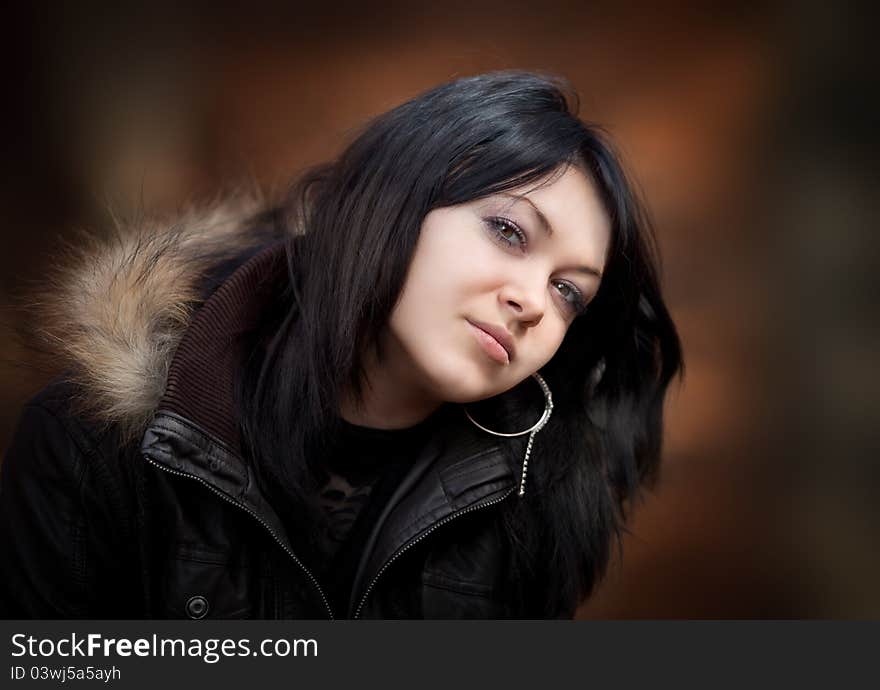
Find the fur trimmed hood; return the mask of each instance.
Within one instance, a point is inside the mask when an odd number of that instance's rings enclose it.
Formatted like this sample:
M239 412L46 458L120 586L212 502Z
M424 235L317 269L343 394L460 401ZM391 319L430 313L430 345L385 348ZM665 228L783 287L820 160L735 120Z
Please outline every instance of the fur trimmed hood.
M68 245L48 277L45 288L36 297L36 336L39 348L63 366L80 393L77 410L104 424L118 424L127 438L135 434L148 423L164 393L173 356L198 306L205 300L205 284L214 269L265 244L269 239L266 229L255 222L268 207L262 199L242 196L209 207L193 208L173 220L143 220L133 223L116 223L106 238L86 233L77 246Z

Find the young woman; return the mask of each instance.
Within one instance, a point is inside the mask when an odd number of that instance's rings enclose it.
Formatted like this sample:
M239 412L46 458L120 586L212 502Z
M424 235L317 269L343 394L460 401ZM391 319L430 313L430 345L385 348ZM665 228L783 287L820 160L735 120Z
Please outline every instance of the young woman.
M467 78L442 85L376 118L336 161L306 175L283 203L270 208L225 206L169 224L128 229L113 242L92 244L52 288L52 306L39 322L43 337L66 359L66 372L27 404L3 466L0 499L0 586L5 617L177 617L344 618L571 617L602 574L632 498L655 474L660 457L663 395L682 363L677 333L662 300L648 225L617 160L597 130L578 120L558 81L532 74L504 72Z

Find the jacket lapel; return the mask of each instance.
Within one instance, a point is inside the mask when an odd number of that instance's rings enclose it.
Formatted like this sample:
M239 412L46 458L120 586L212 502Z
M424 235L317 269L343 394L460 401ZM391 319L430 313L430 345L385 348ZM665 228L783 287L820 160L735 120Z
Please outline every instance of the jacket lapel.
M503 448L492 438L482 435L478 436L455 420L456 409L450 409L445 416L446 423L432 437L418 456L380 515L365 546L354 581L349 613L354 612L361 598L368 593L374 581L390 561L443 523L463 513L511 493L515 486L516 479Z
M141 452L148 459L171 473L187 475L199 481L250 513L261 522L286 549L292 552L292 546L282 521L262 493L253 478L251 468L244 463L233 450L197 426L191 421L169 412L160 412L154 418L143 438Z

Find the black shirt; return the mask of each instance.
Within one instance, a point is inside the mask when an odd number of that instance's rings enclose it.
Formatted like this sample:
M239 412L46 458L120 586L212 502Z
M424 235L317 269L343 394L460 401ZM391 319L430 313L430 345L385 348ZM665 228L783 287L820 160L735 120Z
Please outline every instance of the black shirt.
M344 617L348 612L353 582L365 544L378 517L429 436L433 416L414 426L403 429L383 430L357 426L340 419L338 432L324 463L319 500L326 519L319 532L321 564L316 575L329 600L336 617Z

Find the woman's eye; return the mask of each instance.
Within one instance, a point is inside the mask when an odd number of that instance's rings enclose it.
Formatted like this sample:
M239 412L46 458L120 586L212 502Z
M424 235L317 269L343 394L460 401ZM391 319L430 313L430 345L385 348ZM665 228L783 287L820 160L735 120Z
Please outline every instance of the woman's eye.
M556 280L552 282L553 286L569 308L576 314L580 314L586 308L587 304L582 292L574 285L568 281Z
M522 249L526 246L527 240L525 233L513 222L507 219L498 217L486 218L486 222L494 237L505 246Z

